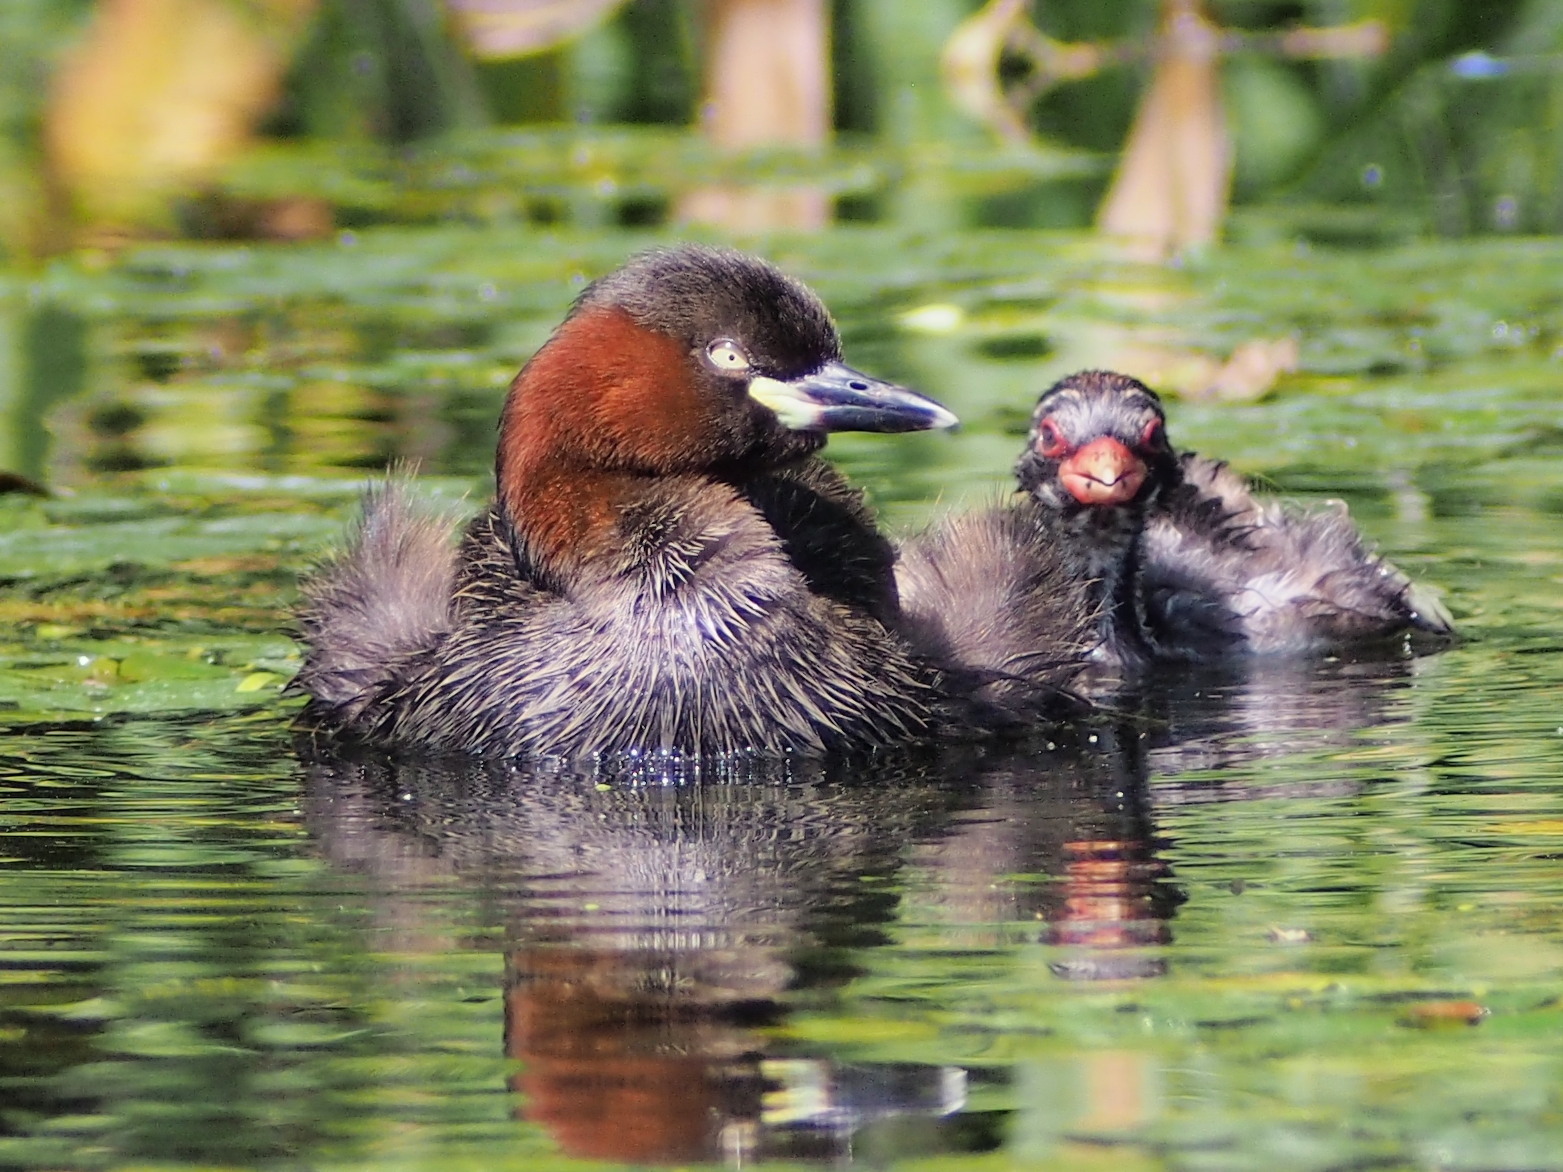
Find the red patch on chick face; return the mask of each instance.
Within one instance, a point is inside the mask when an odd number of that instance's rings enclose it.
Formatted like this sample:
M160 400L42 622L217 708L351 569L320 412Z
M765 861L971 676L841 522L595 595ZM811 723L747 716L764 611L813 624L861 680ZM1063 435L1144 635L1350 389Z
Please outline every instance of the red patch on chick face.
M1080 447L1059 465L1058 478L1068 492L1079 503L1090 506L1109 506L1125 504L1135 499L1148 475L1148 468L1144 460L1116 438L1101 437Z

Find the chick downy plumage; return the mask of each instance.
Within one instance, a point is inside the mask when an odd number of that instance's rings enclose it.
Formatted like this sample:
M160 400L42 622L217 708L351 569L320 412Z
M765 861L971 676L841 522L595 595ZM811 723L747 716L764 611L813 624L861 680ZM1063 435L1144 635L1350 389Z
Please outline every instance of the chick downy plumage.
M1371 549L1340 505L1315 510L1261 496L1224 463L1172 448L1159 398L1137 380L1108 372L1084 372L1065 379L1040 397L1016 472L1023 492L1050 514L1050 542L1065 534L1058 556L1092 581L1103 615L1097 658L1115 662L1218 659L1234 655L1311 655L1403 643L1407 637L1443 641L1454 633L1449 617L1437 598ZM1116 453L1104 462L1111 487L1081 469L1098 446Z

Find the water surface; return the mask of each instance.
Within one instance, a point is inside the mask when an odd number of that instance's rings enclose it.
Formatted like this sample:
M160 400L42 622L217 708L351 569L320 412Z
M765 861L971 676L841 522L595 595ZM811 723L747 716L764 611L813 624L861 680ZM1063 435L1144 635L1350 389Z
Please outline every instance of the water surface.
M1467 640L1437 657L1254 667L1165 680L1135 711L1006 752L961 749L850 770L785 762L647 763L614 773L318 759L294 745L280 688L298 661L285 629L295 574L339 533L361 478L391 458L420 461L430 494L477 507L504 385L584 281L652 237L457 225L363 231L319 246L147 247L103 268L69 264L5 285L0 305L16 354L1 422L14 468L58 491L0 501L0 1166L22 1167L546 1167L771 1160L1132 1169L1563 1169L1563 774L1560 340L1563 245L1490 240L1340 253L1290 240L1236 247L1177 271L1121 266L1078 237L998 231L927 238L869 226L764 247L816 286L840 316L849 360L942 397L967 420L958 436L845 437L830 448L898 528L1002 492L1032 398L1058 373L1148 353L1164 368L1256 338L1297 337L1302 367L1261 403L1174 402L1172 436L1312 500L1338 495L1397 563L1443 589Z

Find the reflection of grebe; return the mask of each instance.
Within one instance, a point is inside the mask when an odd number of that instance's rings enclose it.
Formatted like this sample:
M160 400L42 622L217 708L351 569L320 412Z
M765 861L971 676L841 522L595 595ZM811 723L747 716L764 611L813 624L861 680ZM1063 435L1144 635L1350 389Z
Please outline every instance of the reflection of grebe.
M966 1106L966 1073L958 1067L906 1063L841 1065L818 1059L766 1057L760 1026L782 1018L779 1003L707 1004L674 986L678 957L543 946L511 953L506 1008L506 1053L522 1065L510 1085L523 1096L522 1116L547 1128L561 1148L573 1157L658 1164L720 1160L742 1165L764 1157L839 1159L851 1150L853 1135L877 1120L915 1115L935 1119L955 1114Z
M524 1096L524 1116L546 1127L562 1149L574 1157L645 1163L708 1161L744 1139L734 1123L760 1119L763 1086L759 1070L760 1038L752 1028L781 1011L772 1001L728 1002L720 988L692 988L679 980L680 956L666 952L600 951L587 948L542 945L510 953L504 1034L507 1054L522 1064L511 1085Z
M1091 760L1062 753L998 760L972 750L938 763L882 761L867 769L755 761L750 782L732 766L721 783L611 784L594 772L475 762L321 761L310 767L306 817L329 858L379 879L377 905L404 947L418 947L417 922L450 923L429 902L430 887L449 893L469 888L488 922L503 924L506 1053L516 1060L517 1114L540 1125L570 1155L646 1163L773 1157L840 1160L870 1132L889 1144L915 1129L918 1152L1000 1143L1001 1116L966 1113L966 1074L957 1067L911 1063L842 1064L827 1054L778 1045L773 1028L813 992L850 981L906 909L905 899L943 904L964 924L981 916L1000 967L1012 937L995 920L1019 920L1027 935L1094 920L1088 940L1058 944L1060 958L1145 956L1147 917L1170 914L1176 902L1152 859L1136 764L1106 743ZM1139 861L1118 879L1101 871L1102 842ZM422 945L432 952L473 945L430 934ZM1088 844L1098 865L1081 872L1074 844ZM976 903L1007 890L1002 909ZM1112 916L1121 916L1124 944L1111 935ZM1021 873L1047 876L1032 885L1012 882Z

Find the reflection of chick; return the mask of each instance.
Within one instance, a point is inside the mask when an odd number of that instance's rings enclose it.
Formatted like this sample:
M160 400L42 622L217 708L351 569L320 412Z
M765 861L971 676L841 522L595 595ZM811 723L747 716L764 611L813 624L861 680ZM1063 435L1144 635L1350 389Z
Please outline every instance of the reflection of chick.
M995 762L981 773L980 816L959 819L945 836L917 847L913 859L926 873L934 894L924 896L948 932L973 948L993 947L1014 939L1015 925L1030 925L1038 941L1058 947L1050 966L1059 976L1073 980L1130 979L1160 975L1166 963L1158 947L1171 941L1171 918L1183 897L1171 881L1170 868L1158 857L1156 837L1146 802L1144 740L1133 724L1120 728L1096 724L1090 752Z
M1149 759L1159 802L1228 799L1243 795L1273 797L1292 792L1313 795L1354 792L1360 784L1335 766L1294 768L1278 761L1296 755L1348 749L1363 743L1364 732L1405 723L1411 718L1411 685L1417 672L1436 669L1431 660L1395 657L1317 662L1275 657L1255 657L1196 668L1153 683L1142 696L1158 722ZM1279 762L1272 775L1257 779L1251 767L1268 759ZM1198 771L1198 779L1176 784L1161 775Z

